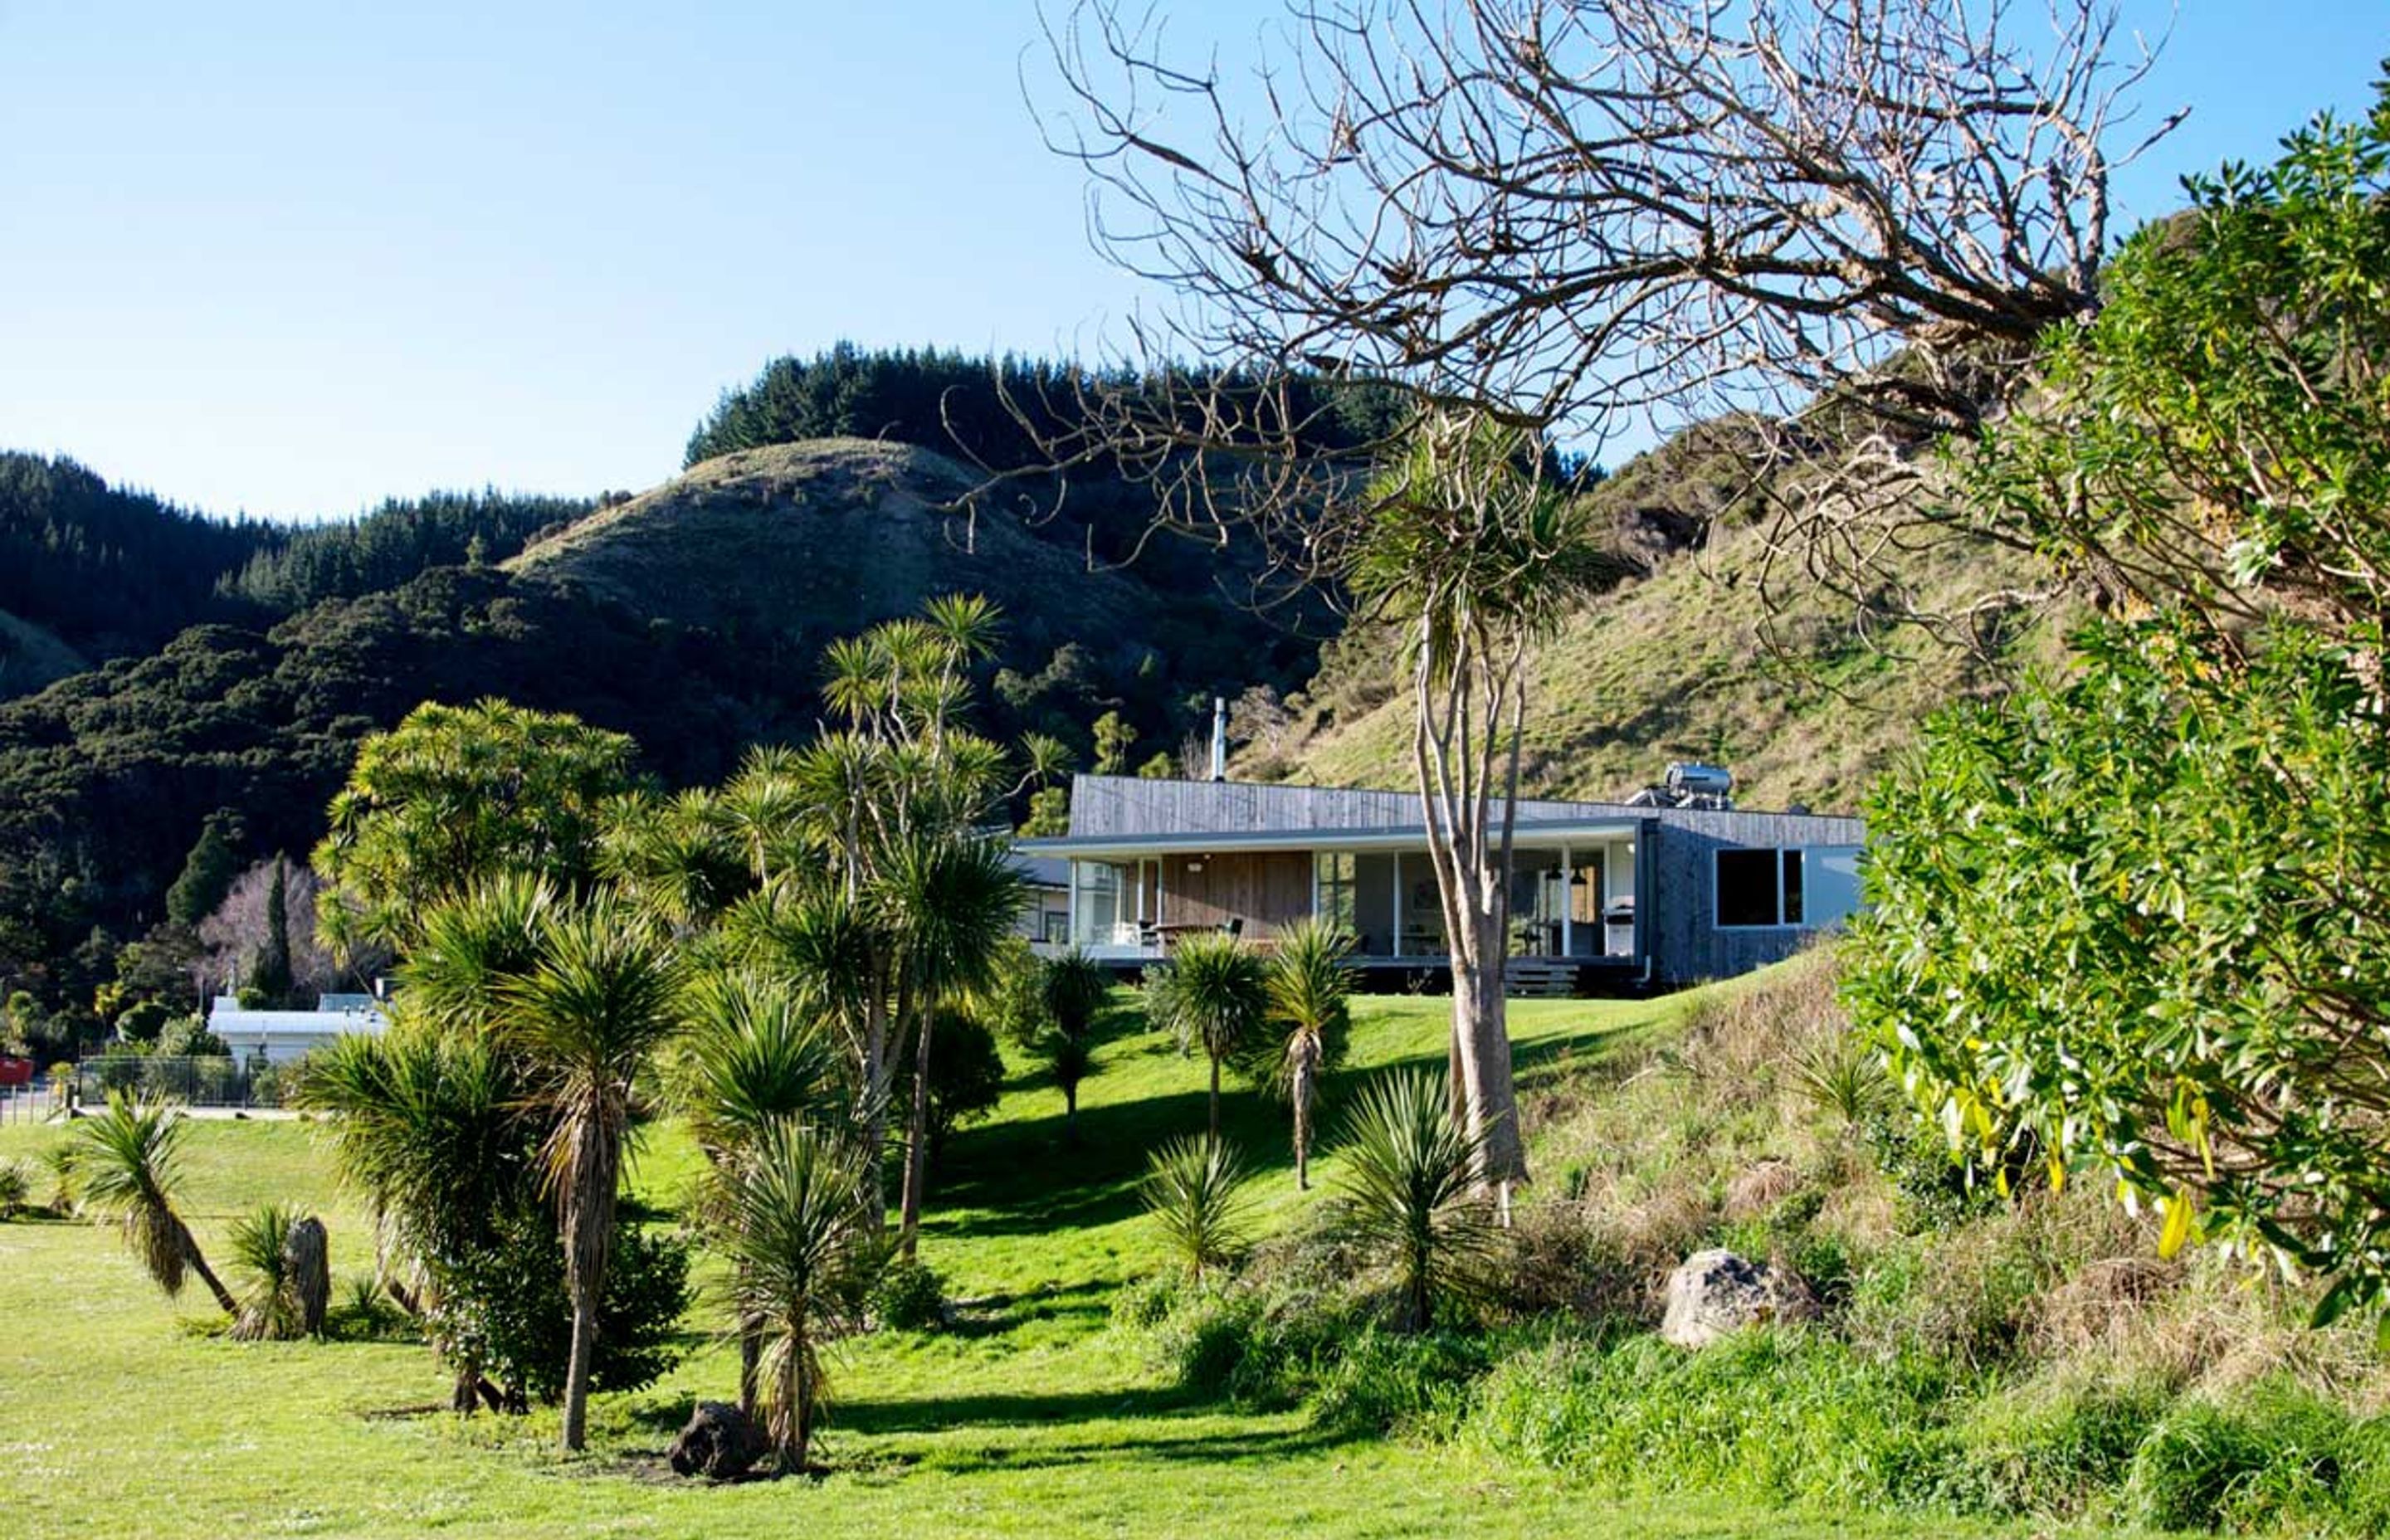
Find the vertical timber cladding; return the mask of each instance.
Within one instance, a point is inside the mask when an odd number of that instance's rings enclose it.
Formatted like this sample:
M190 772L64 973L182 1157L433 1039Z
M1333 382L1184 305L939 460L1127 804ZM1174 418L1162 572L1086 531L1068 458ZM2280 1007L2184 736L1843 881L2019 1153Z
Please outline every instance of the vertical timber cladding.
M1243 919L1242 934L1256 939L1273 936L1279 929L1308 916L1312 901L1312 857L1309 852L1280 852L1170 855L1163 859L1164 919L1173 926L1221 926L1235 918Z

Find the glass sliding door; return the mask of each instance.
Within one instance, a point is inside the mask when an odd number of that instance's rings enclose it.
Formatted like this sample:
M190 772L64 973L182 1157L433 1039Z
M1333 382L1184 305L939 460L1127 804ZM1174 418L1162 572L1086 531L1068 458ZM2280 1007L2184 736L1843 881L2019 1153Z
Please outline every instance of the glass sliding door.
M1510 888L1510 955L1516 956L1555 956L1561 954L1562 918L1567 890L1560 852L1549 850L1515 850Z
M1072 910L1072 943L1086 949L1114 946L1135 942L1134 922L1124 925L1124 900L1127 880L1133 880L1134 869L1100 861L1073 861L1072 866L1073 898Z

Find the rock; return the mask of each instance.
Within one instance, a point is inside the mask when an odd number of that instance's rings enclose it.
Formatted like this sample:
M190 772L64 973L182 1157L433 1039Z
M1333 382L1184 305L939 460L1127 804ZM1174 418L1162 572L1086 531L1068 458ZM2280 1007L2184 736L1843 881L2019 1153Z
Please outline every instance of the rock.
M1700 1251L1687 1258L1669 1277L1661 1337L1669 1343L1690 1348L1704 1346L1728 1332L1756 1324L1813 1319L1820 1313L1815 1294L1797 1274L1762 1263L1754 1263L1723 1249Z
M668 1457L673 1470L683 1477L700 1475L716 1480L729 1480L743 1474L768 1451L765 1438L751 1420L735 1404L700 1400L687 1425L672 1443Z

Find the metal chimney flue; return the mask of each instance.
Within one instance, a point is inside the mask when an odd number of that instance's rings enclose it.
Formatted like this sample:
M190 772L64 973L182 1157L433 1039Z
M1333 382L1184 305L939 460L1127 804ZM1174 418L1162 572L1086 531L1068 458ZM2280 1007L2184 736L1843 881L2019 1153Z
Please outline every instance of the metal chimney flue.
M1215 782L1225 782L1227 747L1227 710L1225 698L1215 696L1214 701L1210 779Z

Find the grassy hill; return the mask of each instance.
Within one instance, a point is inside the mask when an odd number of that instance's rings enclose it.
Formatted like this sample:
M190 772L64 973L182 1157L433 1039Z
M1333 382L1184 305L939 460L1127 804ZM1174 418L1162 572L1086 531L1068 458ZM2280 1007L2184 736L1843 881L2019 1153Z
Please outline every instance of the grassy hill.
M506 565L524 579L574 587L643 613L714 630L736 643L786 647L808 667L823 644L882 620L917 612L923 598L950 591L980 591L1005 607L1023 644L1144 635L1152 597L1137 579L1114 571L1089 571L1075 555L1033 535L1017 518L990 513L972 520L945 510L973 486L972 474L944 456L903 443L837 438L753 449L705 461L654 490L589 516L527 549Z
M1538 794L1616 799L1656 780L1671 759L1708 760L1734 769L1739 798L1751 805L1849 810L1928 711L1961 695L1999 689L2024 666L2059 661L2061 622L2025 616L1994 648L1979 652L1912 627L1890 628L1843 596L1798 592L1772 617L1762 597L1761 571L1769 551L1748 494L1753 470L1725 425L1708 425L1633 463L1593 494L1611 538L1648 564L1648 575L1577 609L1555 635L1534 648L1523 778ZM1253 776L1331 784L1408 785L1410 710L1396 638L1357 631L1328 648L1297 721L1276 752L1249 748L1241 767ZM1993 585L2032 586L2024 558L1955 537L1907 554L1899 576L1923 608L1946 607Z
M822 644L886 619L915 613L927 597L964 590L990 597L1008 611L1007 658L1026 667L1041 663L1057 645L1074 641L1108 661L1153 654L1167 678L1191 683L1272 676L1310 662L1309 645L1234 601L1240 569L1206 546L1167 538L1139 560L1088 560L1073 523L970 494L980 478L952 458L907 443L829 438L746 450L708 460L646 494L601 510L532 545L506 565L523 580L572 587L643 613L716 631L735 640L792 648L810 664Z

